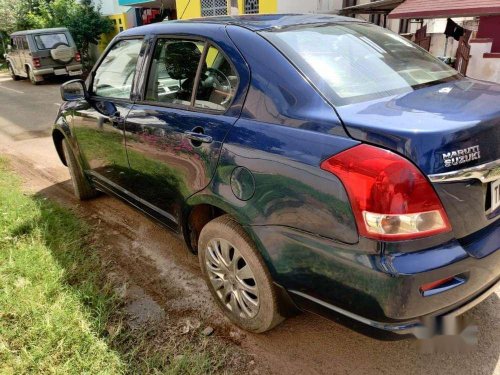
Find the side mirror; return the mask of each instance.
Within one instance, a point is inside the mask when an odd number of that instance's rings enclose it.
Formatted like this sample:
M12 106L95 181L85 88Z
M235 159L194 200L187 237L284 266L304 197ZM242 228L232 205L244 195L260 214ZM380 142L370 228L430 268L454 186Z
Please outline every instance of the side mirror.
M86 99L88 95L84 81L80 79L75 79L77 80L72 80L64 83L61 87L61 96L64 101L78 101Z

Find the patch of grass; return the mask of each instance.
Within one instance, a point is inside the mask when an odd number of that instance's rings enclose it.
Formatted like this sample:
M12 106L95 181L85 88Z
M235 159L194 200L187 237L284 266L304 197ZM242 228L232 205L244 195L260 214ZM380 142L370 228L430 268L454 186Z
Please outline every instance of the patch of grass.
M162 373L169 374L199 374L231 372L232 365L228 350L211 338L202 337L199 332L184 340L162 334L168 327L150 327L144 330L129 330L123 320L124 315L120 310L121 302L116 296L110 284L106 282L105 269L96 246L91 244L90 237L92 229L70 211L40 197L25 194L21 191L18 179L7 169L5 160L0 159L0 374L39 374L43 373L78 374Z
M5 161L0 160L0 373L118 373L123 371L124 365L116 351L112 350L102 336L107 321L115 303L110 287L101 289L102 283L97 272L99 261L92 248L85 243L88 228L68 211L42 199L25 195L20 191L17 179L5 170Z

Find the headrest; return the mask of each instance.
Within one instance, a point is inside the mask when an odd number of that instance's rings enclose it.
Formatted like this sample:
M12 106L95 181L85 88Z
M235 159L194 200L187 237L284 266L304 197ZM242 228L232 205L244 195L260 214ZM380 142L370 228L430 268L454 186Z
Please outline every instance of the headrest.
M201 56L201 52L195 43L191 42L182 41L180 42L173 42L167 44L165 53L164 62L167 72L171 78L180 80L195 76Z

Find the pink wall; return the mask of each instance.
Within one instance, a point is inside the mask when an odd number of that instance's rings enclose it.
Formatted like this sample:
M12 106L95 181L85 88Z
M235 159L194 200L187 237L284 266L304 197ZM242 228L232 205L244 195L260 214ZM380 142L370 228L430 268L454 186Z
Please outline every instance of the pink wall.
M478 32L476 38L489 38L493 39L492 49L491 52L500 52L500 16L481 16L480 19Z

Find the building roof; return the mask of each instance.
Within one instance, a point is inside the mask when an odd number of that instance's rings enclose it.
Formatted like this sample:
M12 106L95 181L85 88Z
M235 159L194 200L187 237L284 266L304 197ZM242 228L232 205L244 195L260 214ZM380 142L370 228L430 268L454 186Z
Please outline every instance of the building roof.
M389 14L389 18L437 18L460 17L474 16L495 15L500 14L500 0L416 0L407 0L398 6Z
M344 8L340 10L340 14L374 14L378 13L387 14L404 1L405 0L379 0L367 3Z
M62 28L54 28L38 29L28 30L18 31L11 34L9 35L14 36L32 34L52 33L60 32L64 32L68 31L68 29L64 27Z

